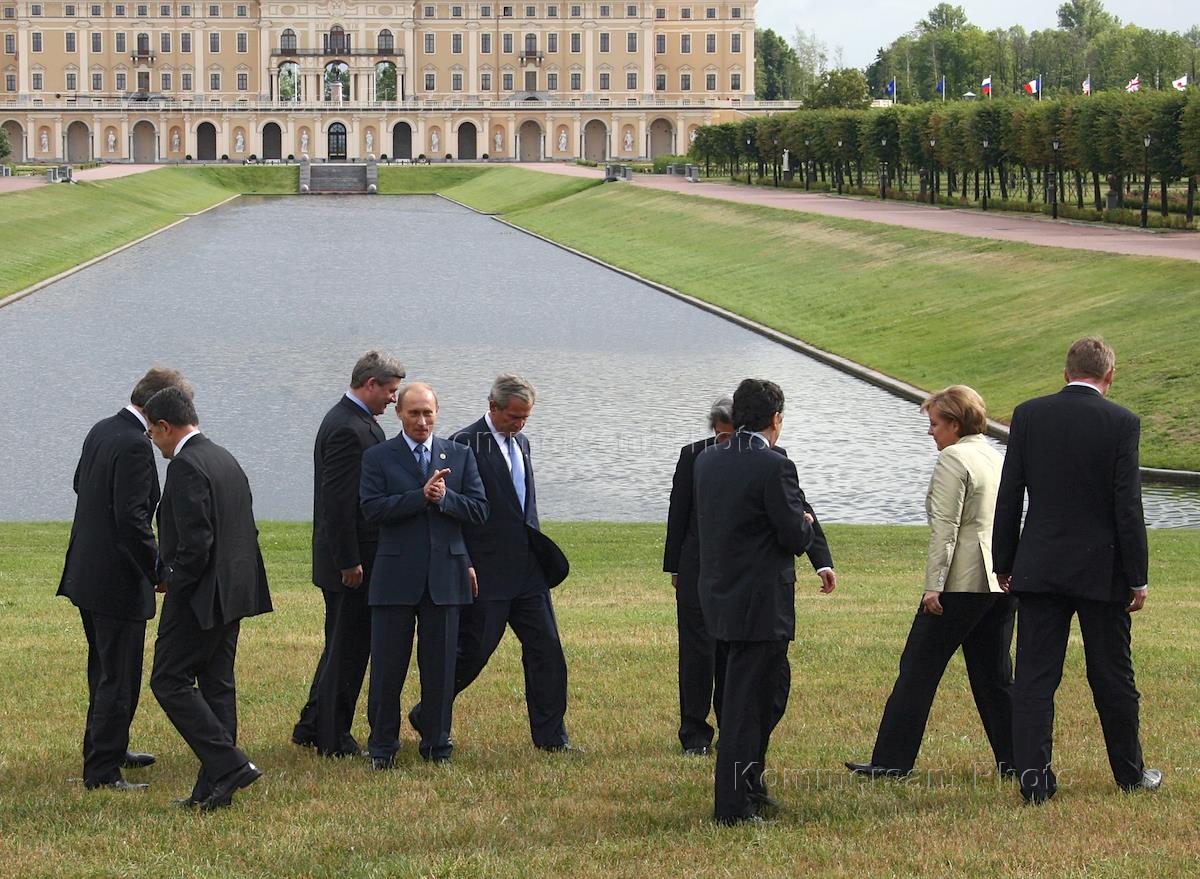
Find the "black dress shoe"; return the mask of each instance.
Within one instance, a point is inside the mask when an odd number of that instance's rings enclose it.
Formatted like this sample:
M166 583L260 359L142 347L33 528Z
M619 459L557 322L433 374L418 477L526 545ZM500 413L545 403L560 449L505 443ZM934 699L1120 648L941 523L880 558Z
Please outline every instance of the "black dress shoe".
M420 713L420 703L418 703L407 713L407 718L409 723L418 734L424 736L423 732L419 723Z
M201 811L212 811L230 806L232 802L232 797L235 792L252 784L262 776L262 771L250 761L242 766L223 776L214 783L211 794L200 805Z
M862 775L873 779L882 778L904 778L910 774L912 770L904 770L885 767L869 763L861 763L848 762L844 764L853 774Z
M764 818L772 818L779 814L782 810L782 805L776 800L764 792L753 791L747 794L754 814Z
M197 808L201 805L202 801L189 795L188 797L173 800L174 805L182 809L188 810Z
M585 749L568 741L551 745L537 745L536 747L540 750L551 753L565 753L582 754L586 753Z
M330 758L366 757L370 756L366 749L358 748L352 749L342 749L334 751L320 751L321 756Z
M154 764L157 758L152 754L147 753L127 752L122 763L122 768L130 769L135 768L144 768Z
M371 758L372 769L376 771L384 771L393 769L395 765L395 759L391 756Z
M452 757L450 753L435 755L423 752L421 755L422 760L426 762L444 765L452 763Z
M317 748L317 742L315 737L307 737L298 735L294 733L291 737L291 743L302 747Z
M1124 791L1131 792L1140 790L1153 791L1161 787L1163 777L1161 771L1157 769L1145 769L1139 782L1129 786L1123 786Z
M122 778L117 779L105 782L85 782L85 786L88 790L103 789L108 789L120 791L140 791L148 788L150 784L144 783L131 783Z
M689 747L683 749L684 756L701 757L708 756L710 752L709 746L705 745Z

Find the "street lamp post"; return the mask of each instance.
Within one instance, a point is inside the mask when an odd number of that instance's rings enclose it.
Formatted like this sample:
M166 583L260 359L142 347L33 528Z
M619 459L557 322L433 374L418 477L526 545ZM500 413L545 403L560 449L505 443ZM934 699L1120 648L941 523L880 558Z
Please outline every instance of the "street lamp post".
M772 154L773 172L774 186L779 187L779 162L775 159L779 154L779 142L777 138L773 140L774 149Z
M810 188L810 138L805 138L804 142L805 146L804 163L804 187L807 192Z
M842 151L843 143L843 139L839 138L837 140L838 153L837 162L837 191L839 195L843 195L843 155Z
M930 138L929 143L930 144L931 170L930 192L929 196L930 204L935 206L937 193L937 178L936 159L934 151L936 144L936 138Z
M1050 191L1051 211L1052 219L1057 219L1058 215L1058 181L1060 176L1059 157L1060 141L1057 137L1052 140L1052 145L1054 156L1054 171L1050 178Z
M746 137L746 154L747 176L747 185L751 184L751 172L750 149L752 141L750 137Z
M887 136L882 136L881 141L880 181L880 190L881 200L886 200L886 191L888 164L885 158L886 154Z
M988 150L990 142L988 138L982 138L982 149L984 180L984 187L981 202L981 208L984 212L988 210L988 196L989 192L988 177L989 166L988 163Z
M1148 132L1143 138L1144 148L1144 186L1140 222L1141 228L1147 228L1148 224L1148 206L1150 183L1150 176L1148 160L1148 150L1153 138Z

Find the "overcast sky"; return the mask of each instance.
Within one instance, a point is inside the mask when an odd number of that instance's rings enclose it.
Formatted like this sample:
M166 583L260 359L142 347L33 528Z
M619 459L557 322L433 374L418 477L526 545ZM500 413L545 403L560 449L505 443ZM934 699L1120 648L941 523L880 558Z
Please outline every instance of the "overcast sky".
M797 27L816 33L829 47L831 65L835 62L834 52L841 47L845 66L864 67L874 60L878 49L908 31L936 5L937 0L862 0L844 5L823 0L759 0L757 7L757 27L773 29L790 42ZM986 30L1021 24L1028 32L1056 26L1059 0L1013 0L985 2L969 0L956 4L963 6L970 22ZM1105 8L1126 23L1133 23L1146 28L1185 31L1200 21L1200 6L1192 0L1107 0Z

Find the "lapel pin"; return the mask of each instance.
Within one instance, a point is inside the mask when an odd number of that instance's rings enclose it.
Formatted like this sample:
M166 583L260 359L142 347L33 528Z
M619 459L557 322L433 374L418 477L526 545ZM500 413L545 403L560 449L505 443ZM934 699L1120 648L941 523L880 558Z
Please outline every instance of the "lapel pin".
M441 460L445 460L447 456L443 451L442 453L440 453L439 457Z

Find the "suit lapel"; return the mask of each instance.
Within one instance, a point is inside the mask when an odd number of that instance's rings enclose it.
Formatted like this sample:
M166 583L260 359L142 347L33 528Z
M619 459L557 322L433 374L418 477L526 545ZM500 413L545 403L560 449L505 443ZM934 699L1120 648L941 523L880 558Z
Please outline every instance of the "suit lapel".
M387 439L378 421L359 405L344 394L339 402L349 412L366 424L377 443L383 442Z
M394 438L394 443L395 451L400 460L401 466L407 470L419 483L423 484L427 480L422 475L415 455L405 439L403 434Z
M519 514L521 509L512 478L506 450L498 444L494 435L484 421L480 433L480 442L488 449L487 458L488 465L495 471L496 479L504 487L503 491L507 500Z

